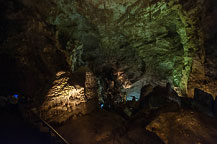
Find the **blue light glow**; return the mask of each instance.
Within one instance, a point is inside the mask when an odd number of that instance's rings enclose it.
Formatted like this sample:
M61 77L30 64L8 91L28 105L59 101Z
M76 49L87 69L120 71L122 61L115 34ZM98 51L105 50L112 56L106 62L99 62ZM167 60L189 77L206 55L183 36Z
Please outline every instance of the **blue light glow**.
M100 105L101 109L104 107L104 104L102 104Z
M15 94L13 95L16 99L20 96L18 94Z
M133 97L134 96L137 102L140 98L140 92L134 91L132 92L127 93L127 101L132 101Z

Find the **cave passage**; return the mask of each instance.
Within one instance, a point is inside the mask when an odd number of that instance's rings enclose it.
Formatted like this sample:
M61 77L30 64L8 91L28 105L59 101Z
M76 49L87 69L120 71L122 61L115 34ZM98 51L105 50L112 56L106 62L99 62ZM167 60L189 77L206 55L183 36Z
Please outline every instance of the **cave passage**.
M67 0L0 0L0 78L0 124L1 128L0 135L0 143L15 144L32 144L36 143L57 144L61 143L68 144L189 144L217 144L217 40L217 3L213 0L197 0L193 1L187 0L123 0L119 1L115 0L104 1L94 0Z

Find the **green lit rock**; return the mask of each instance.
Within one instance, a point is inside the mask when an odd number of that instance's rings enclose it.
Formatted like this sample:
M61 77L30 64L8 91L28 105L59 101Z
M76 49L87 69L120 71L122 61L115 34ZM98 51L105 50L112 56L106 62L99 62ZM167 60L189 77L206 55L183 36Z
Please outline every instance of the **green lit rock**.
M199 20L198 16L204 2L199 0L191 3L187 1L176 0L162 1L134 1L130 0L118 1L112 0L108 1L88 0L84 1L76 0L72 1L56 0L51 0L46 2L41 1L49 10L45 10L36 5L40 12L44 14L46 22L56 27L59 32L58 36L62 51L66 54L67 60L72 69L77 66L82 65L89 65L94 71L98 71L105 65L109 64L118 67L117 69L123 70L128 78L132 83L145 77L149 77L153 78L154 83L160 83L163 81L171 82L173 86L178 87L185 93L187 92L189 79L194 59L197 51L201 49L197 36L200 30L197 24ZM65 50L69 42L79 41L82 46L82 52L77 53L80 60L76 60L73 47L70 52Z

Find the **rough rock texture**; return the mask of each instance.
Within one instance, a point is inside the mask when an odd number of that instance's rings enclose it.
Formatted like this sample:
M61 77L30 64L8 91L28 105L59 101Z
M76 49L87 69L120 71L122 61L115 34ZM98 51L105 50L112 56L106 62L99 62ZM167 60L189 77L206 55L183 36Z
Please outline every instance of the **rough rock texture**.
M64 55L57 49L56 45L55 32L52 26L50 26L44 22L43 18L36 12L30 9L26 8L23 4L16 1L0 1L1 9L1 18L0 53L0 63L2 68L1 73L2 78L0 86L1 86L1 94L6 96L12 94L18 94L32 100L35 103L41 103L44 95L46 94L48 88L52 82L54 78L57 71L62 70L68 69L67 63L65 61Z
M216 2L213 0L208 0L210 1L205 1L202 12L201 13L201 20L199 23L201 30L200 36L201 38L201 43L202 49L201 47L200 57L202 57L203 61L200 61L199 58L195 58L194 61L192 68L192 74L191 72L188 88L189 90L188 95L193 97L194 87L201 89L206 92L212 94L212 96L216 96L217 92L217 87L216 89L217 82L216 75L217 77L216 68L216 58L217 54L216 43L216 36L217 32L215 28L217 24L216 16L217 12L216 8L217 6Z
M132 99L131 96L140 97L141 88L146 84L166 86L167 81L171 83L173 88L181 95L187 94L189 97L193 97L195 87L199 88L213 96L217 95L216 82L216 25L216 4L214 0L197 0L193 1L187 0L123 0L119 1L113 0L106 1L90 0L72 0L11 0L7 1L0 1L3 8L1 10L1 39L0 43L1 49L0 53L1 57L0 62L4 67L11 65L1 71L1 75L8 75L3 80L1 87L6 95L12 92L18 92L27 97L32 96L33 101L40 104L55 79L55 74L60 71L75 71L82 66L88 66L98 78L102 88L101 92L102 96L113 95L112 101L123 101L127 95L127 99Z
M137 144L163 144L163 142L153 133L147 131L141 125L136 122L132 122L131 124L127 124L125 120L117 114L105 111L99 111L94 114L86 115L75 120L71 120L66 123L62 126L58 127L56 127L57 131L67 139L70 143L83 144L115 144L113 143L130 144L134 143Z
M68 121L63 125L56 127L57 131L65 137L70 143L84 144L88 143L93 144L99 144L103 143L108 144L118 143L123 144L144 144L148 143L153 144L159 144L163 143L168 144L192 144L196 143L207 144L214 144L217 139L217 125L216 121L217 119L188 109L181 109L172 102L168 102L165 106L158 109L153 110L145 108L146 109L140 109L136 114L132 114L131 119L126 119L121 115L114 112L104 110L100 110L94 113L89 114L74 120L73 119Z
M153 83L163 85L169 81L174 87L178 87L177 90L187 94L193 98L192 88L199 84L197 77L203 78L205 73L204 60L205 62L206 40L204 39L207 29L202 28L203 20L208 18L206 14L215 12L208 12L208 6L203 8L204 4L209 5L202 0L198 0L193 2L187 1L177 1L173 0L165 1L148 1L140 0L134 1L130 0L116 1L99 1L91 0L81 1L77 0L73 1L55 0L35 2L30 2L23 0L23 2L26 6L37 10L42 15L46 22L57 28L57 37L63 49L68 49L67 54L67 60L73 71L76 65L87 65L96 72L101 70L103 66L109 64L116 68L117 72L123 72L126 76L126 80L132 83L127 89L122 86L122 91L127 91L128 95L134 94L139 95L139 90L144 84ZM69 43L75 43L76 40L80 44L78 49L82 49L77 56L73 55L72 49ZM216 85L215 81L211 81L208 86ZM135 82L143 79L141 83ZM217 93L212 89L212 93ZM133 89L134 86L139 88ZM204 15L200 15L203 11ZM132 91L128 89L132 87ZM191 76L189 80L190 73Z
M97 109L98 105L96 96L98 95L92 91L97 90L96 84L94 80L94 77L88 72L83 71L83 73L79 72L72 74L69 72L62 72L64 71L56 73L56 78L48 92L43 103L40 108L40 113L41 117L49 122L58 123L62 123L72 117L76 118L77 117L91 112ZM93 89L89 90L90 86Z
M98 88L98 85L97 80L95 76L92 72L88 71L87 71L85 75L85 94L87 98L88 99L97 98L98 94L97 92Z
M217 139L217 130L216 119L208 117L204 117L204 116L194 112L188 111L183 111L179 112L173 112L163 113L161 114L146 127L146 129L157 134L163 141L166 144L172 143L181 144L186 143L184 144L200 143L209 144L216 143Z

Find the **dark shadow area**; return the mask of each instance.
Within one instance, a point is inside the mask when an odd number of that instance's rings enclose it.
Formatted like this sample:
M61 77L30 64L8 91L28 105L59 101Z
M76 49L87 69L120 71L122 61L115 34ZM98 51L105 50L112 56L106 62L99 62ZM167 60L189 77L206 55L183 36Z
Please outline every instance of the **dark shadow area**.
M0 123L1 130L0 133L0 143L5 144L51 144L51 139L49 135L48 134L39 132L39 131L32 127L32 126L29 122L24 120L22 116L22 113L18 110L18 106L16 105L9 105L8 107L4 107L6 108L0 110L0 116L1 114Z
M1 53L3 54L0 54L0 61L1 69L0 73L1 77L0 89L1 89L0 95L2 96L6 96L12 94L20 93L20 87L21 83L20 82L22 81L21 76L19 72L16 64L16 60L12 57L9 55L5 54Z

